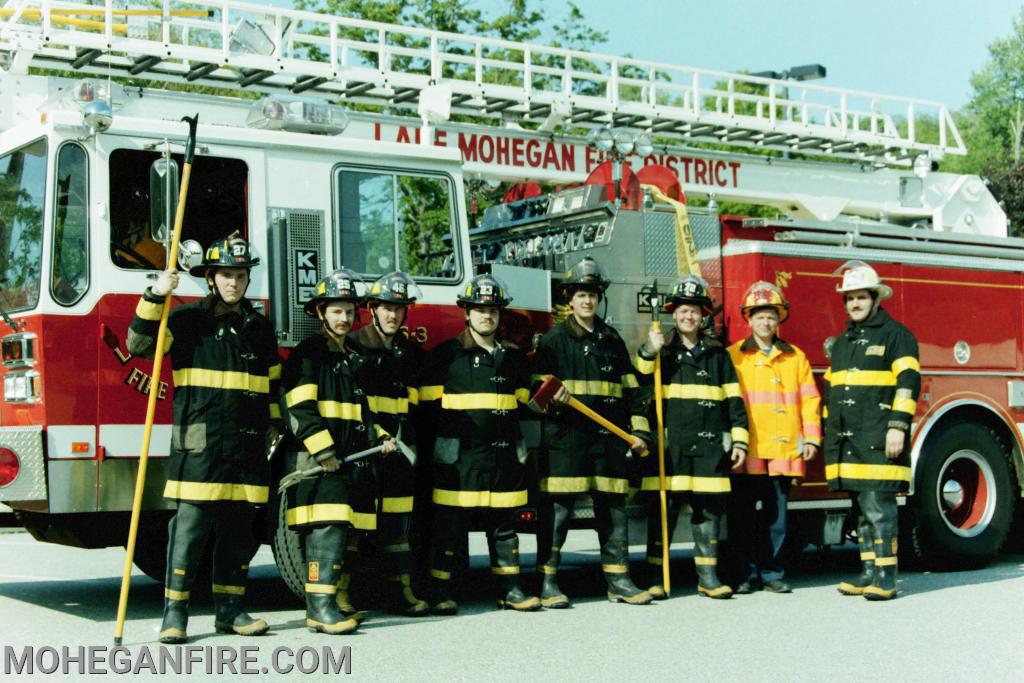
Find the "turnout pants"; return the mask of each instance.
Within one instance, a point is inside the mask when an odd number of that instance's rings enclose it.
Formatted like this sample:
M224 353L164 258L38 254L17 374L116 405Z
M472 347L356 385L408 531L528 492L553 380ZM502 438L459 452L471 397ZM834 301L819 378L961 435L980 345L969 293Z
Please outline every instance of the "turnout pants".
M165 584L165 596L171 600L187 601L207 540L212 532L214 536L213 559L213 591L215 598L219 595L244 596L248 566L256 546L252 529L255 511L249 503L242 501L222 501L198 504L179 501L177 511L170 521L167 569Z

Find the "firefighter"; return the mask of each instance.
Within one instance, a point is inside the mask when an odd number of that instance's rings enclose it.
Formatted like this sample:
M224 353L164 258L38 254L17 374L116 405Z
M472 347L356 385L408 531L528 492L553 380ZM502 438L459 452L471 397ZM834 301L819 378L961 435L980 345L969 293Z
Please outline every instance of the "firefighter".
M335 602L349 528L368 531L376 528L375 482L369 460L344 463L345 455L367 449L382 435L374 426L366 396L356 381L365 360L350 342L348 334L356 319L361 296L357 286L358 278L350 269L340 268L318 282L312 298L303 306L306 314L321 320L321 329L298 345L290 354L281 377L290 426L300 446L298 469L308 469L314 461L323 466L323 472L288 489L286 521L290 529L305 533L307 580L305 586L307 627L312 631L335 635L356 631L360 619L342 613ZM394 452L394 441L383 439L385 451Z
M268 631L267 621L249 616L242 608L248 565L257 545L253 533L255 505L267 504L269 474L264 444L272 421L280 422L280 408L269 397L276 396L281 370L273 327L245 297L251 269L259 263L248 242L237 233L213 243L190 274L205 279L210 293L202 300L177 307L169 314L165 351L170 356L173 373L173 423L168 474L163 496L175 502L177 511L170 522L164 613L159 637L160 643L185 643L190 591L208 536L213 533L213 591L216 631L254 636ZM142 296L128 332L128 349L133 355L152 358L165 297L178 286L179 278L175 270L164 270Z
M456 337L436 347L428 357L419 392L420 406L429 411L438 431L433 456L433 512L431 572L433 613L447 615L455 614L459 607L452 597L451 582L456 547L466 539L471 516L477 515L487 532L492 571L500 583L499 607L531 612L540 608L540 599L525 594L519 582L519 540L515 530L515 510L527 504L526 463L527 452L520 429L518 412L529 399L529 378L525 355L515 346L496 337L502 310L512 301L506 285L491 274L476 275L457 298L458 305L464 309L466 329Z
M701 331L714 310L707 283L699 276L687 275L674 284L663 309L672 315L675 327L667 333L653 328L637 353L636 368L644 375L653 375L657 354L661 353L661 370L664 398L664 418L667 435L665 468L670 540L683 503L689 502L692 510L691 520L699 595L719 599L731 598L732 588L720 581L717 574L718 545L721 522L730 489L730 468L740 468L745 461L748 438L748 420L734 366L723 344ZM650 592L658 600L668 596L661 583L663 560L659 503L654 495L649 494L647 560L653 580ZM653 493L659 490L658 462L649 457L640 490Z
M589 494L593 502L609 601L647 605L653 597L635 586L629 575L626 495L628 491L627 450L637 453L644 451L650 435L642 397L626 346L617 332L597 315L597 308L610 282L596 260L586 256L566 273L559 292L571 308L571 315L541 338L535 356L534 381L538 383L554 374L565 386L555 395L542 429L539 465L540 513L538 521L537 567L543 575L541 601L545 608L565 608L571 604L556 582L560 556L576 501L582 494ZM634 440L628 448L608 431L564 405L572 395L610 421L631 430Z
M410 407L418 402L417 374L422 362L422 353L402 332L409 308L421 294L414 280L404 272L396 271L378 278L370 287L366 304L371 322L350 335L352 343L366 359L359 374L358 383L365 393L376 425L392 436L399 437L407 444L415 444L415 433L410 417ZM378 467L378 491L381 501L378 517L377 544L382 553L381 570L386 574L390 587L389 611L407 616L421 616L428 613L429 605L414 595L411 585L412 556L409 541L409 531L414 499L414 469L409 460L397 454L380 460ZM336 599L343 612L356 613L348 595L351 567L347 558Z
M892 289L883 283L874 269L862 261L848 261L833 274L842 278L836 289L842 294L848 319L845 331L836 337L830 356L831 363L824 379L826 476L830 490L854 493L862 570L858 578L840 583L837 590L844 595L861 595L870 600L888 600L897 596L897 493L908 490L910 478L909 433L921 384L917 341L911 332L879 306L892 295Z
M745 292L740 311L752 330L749 337L728 347L728 351L736 370L750 420L748 453L743 466L733 471L730 501L730 541L736 549L742 574L735 593L748 594L761 589L776 593L790 593L792 588L785 582L781 554L786 539L788 498L792 480L805 477L805 463L815 457L821 442L819 411L820 397L805 353L778 337L778 326L788 318L789 305L778 286L759 280Z

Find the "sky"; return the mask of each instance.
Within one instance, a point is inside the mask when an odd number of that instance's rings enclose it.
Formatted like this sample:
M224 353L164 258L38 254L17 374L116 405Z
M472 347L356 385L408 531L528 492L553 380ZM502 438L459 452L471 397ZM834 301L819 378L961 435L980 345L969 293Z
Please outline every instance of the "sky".
M1024 2L1018 0L575 0L596 29L608 31L609 39L600 52L684 66L716 70L782 71L792 66L816 63L824 65L829 73L821 85L939 101L955 111L970 101L970 75L984 64L988 56L987 46L995 39L1009 35L1013 18L1020 16ZM533 0L533 6L543 8L552 24L564 17L563 3L552 0ZM507 4L501 0L466 0L491 15ZM290 6L289 0L250 0L263 4Z

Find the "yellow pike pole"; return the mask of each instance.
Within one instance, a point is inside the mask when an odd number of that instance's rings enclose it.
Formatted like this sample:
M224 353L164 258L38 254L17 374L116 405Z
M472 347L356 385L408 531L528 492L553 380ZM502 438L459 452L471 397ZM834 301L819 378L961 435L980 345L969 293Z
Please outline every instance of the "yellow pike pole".
M655 355L654 382L654 393L656 416L659 479L659 494L661 521L662 559L662 571L664 588L667 595L671 591L670 568L670 542L668 528L667 486L666 477L664 431L663 392L661 369L661 355L660 351ZM652 295L652 315L651 330L660 330L659 314L660 310L660 301L657 294L657 283L655 283Z
M136 542L150 446L152 427L155 419L156 401L160 379L172 292L168 292L165 296L156 342L152 376L149 392L146 419L140 454L129 532L120 593L114 641L115 645L121 645L133 561ZM173 270L181 234L190 176L194 156L198 113L193 117L183 117L189 126L183 170L175 219L168 256L168 270Z

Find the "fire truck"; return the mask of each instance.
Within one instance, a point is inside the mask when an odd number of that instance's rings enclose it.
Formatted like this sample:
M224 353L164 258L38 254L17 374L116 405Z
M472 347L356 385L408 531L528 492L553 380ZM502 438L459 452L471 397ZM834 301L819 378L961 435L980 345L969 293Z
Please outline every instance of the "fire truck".
M3 395L0 405L0 498L38 540L90 548L124 544L149 392L159 396L136 560L141 569L162 579L169 505L161 496L170 439L172 376L152 387L151 364L127 353L125 338L139 295L163 268L186 129L180 117L200 113L197 148L182 237L204 245L238 228L263 256L247 293L272 319L284 352L317 329L301 310L319 276L343 264L369 279L398 267L415 276L425 294L406 321L410 338L428 348L463 329L454 296L479 271L505 278L516 300L504 320L505 334L527 345L558 318L554 289L566 268L587 253L601 261L613 279L602 313L635 349L646 335L659 289L690 271L706 277L721 307L714 331L731 342L749 334L737 309L743 292L756 279L776 282L794 306L782 334L806 351L817 373L827 368L829 343L845 323L832 272L848 258L871 262L897 292L885 305L920 341L923 386L912 431L913 489L902 501L908 540L903 549L938 566L979 565L994 557L1006 539L1024 486L1024 295L1024 240L1008 237L1006 216L980 178L939 172L942 159L966 152L950 112L939 103L399 26L222 0L156 3L129 10L109 0L90 5L42 0L16 0L0 11L0 288ZM850 500L827 491L820 457L792 495L793 520L803 543L842 543ZM465 184L524 182L470 227ZM299 581L295 539L274 531L278 511L271 501L267 524L284 577ZM719 200L773 205L773 219L718 215ZM183 276L178 303L205 295L203 282ZM566 188L540 195L539 182ZM707 198L706 206L688 206L685 199Z

